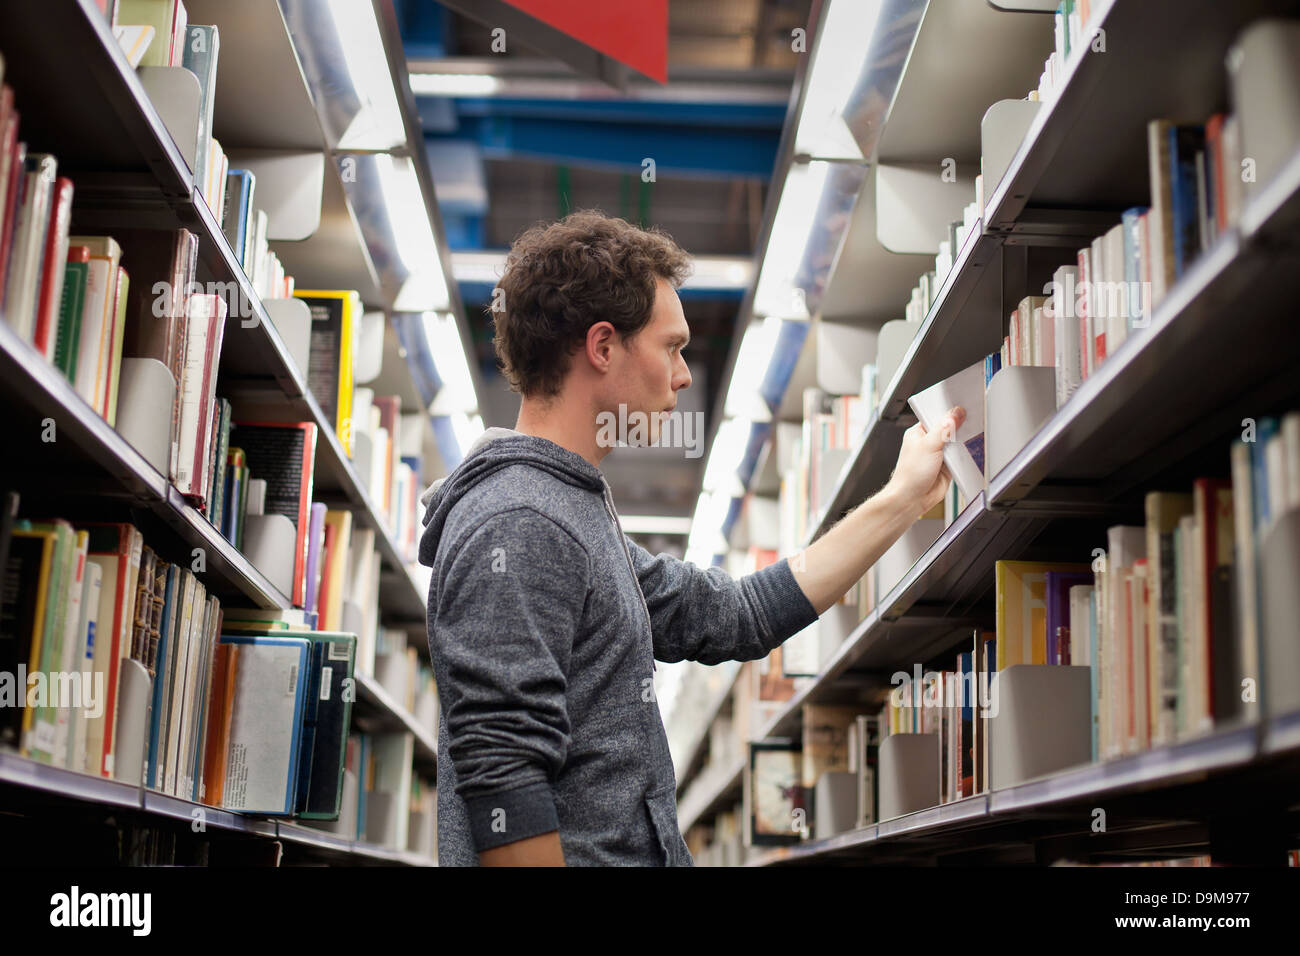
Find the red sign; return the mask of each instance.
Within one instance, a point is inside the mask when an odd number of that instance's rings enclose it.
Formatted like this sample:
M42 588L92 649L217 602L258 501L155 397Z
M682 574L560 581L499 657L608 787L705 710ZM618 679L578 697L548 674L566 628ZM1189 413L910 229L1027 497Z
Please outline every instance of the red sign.
M504 0L510 5L610 57L661 83L667 83L666 70L668 21L667 0L540 0Z

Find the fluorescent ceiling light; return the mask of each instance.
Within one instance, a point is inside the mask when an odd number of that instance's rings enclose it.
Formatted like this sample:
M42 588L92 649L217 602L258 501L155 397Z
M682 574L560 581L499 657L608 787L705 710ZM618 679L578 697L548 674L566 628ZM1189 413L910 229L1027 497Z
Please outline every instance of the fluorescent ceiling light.
M418 312L449 309L450 301L439 253L414 165L409 158L379 154L374 157L381 190L398 255L408 274L394 304L394 312Z
M449 418L463 458L472 444L485 431L481 416L477 415L470 416L462 412L457 412L450 415Z
M722 531L722 527L731 505L732 495L720 492L705 492L700 495L692 521L691 531L688 541L688 552L707 553L708 557L701 566L707 566L711 563L713 555L725 553L728 546Z
M724 493L728 498L742 496L745 492L737 472L750 436L752 422L744 418L726 419L720 426L709 454L702 485L705 491Z
M443 385L429 410L432 415L450 415L477 411L478 403L466 357L455 318L451 312L441 313L429 311L422 316L427 343Z
M620 515L620 522L624 531L628 533L678 535L689 535L693 519L687 517L646 515Z
M698 567L706 569L713 565L714 554L707 548L699 547L701 548L688 548L684 556L686 562L694 564Z
M759 391L774 354L783 319L769 315L765 319L752 321L745 332L735 366L732 372L724 407L724 416L741 416L760 421L770 420L771 412Z
M477 74L425 73L411 73L409 79L411 90L416 95L463 97L495 95L501 88L501 81L494 76Z
M817 38L808 80L808 87L797 126L795 152L816 157L863 160L862 153L844 120L844 112L860 76L880 14L880 0L830 0L830 5Z
M406 143L406 132L377 19L370 0L328 0L328 7L344 55L345 65L361 107L336 145L337 149L391 149Z
M787 173L763 258L753 309L756 314L791 319L809 319L804 290L795 285L831 164L825 162L792 165Z

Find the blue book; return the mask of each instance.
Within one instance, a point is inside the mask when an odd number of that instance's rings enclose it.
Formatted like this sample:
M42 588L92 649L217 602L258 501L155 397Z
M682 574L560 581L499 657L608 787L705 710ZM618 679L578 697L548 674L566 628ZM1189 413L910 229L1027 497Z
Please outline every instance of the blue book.
M180 571L176 564L168 566L153 688L153 696L145 774L146 787L161 789L163 784L159 762L160 730L166 708L166 692L170 675L170 655L169 650L173 627L173 611Z
M354 634L338 632L313 632L302 635L312 641L312 659L304 721L296 801L297 816L307 819L337 819L340 812L347 739L350 727L353 676L357 639Z
M1141 217L1149 212L1149 207L1139 206L1124 211L1122 215L1123 232L1124 276L1128 306L1127 311L1127 326L1130 333L1136 327L1145 327L1145 319L1150 319L1142 313L1145 303L1141 285L1142 271L1141 248Z
M1279 432L1279 421L1273 417L1264 417L1257 420L1255 440L1251 445L1251 462L1254 522L1254 533L1257 546L1262 540L1264 531L1272 516L1265 454L1268 441Z
M994 375L1001 369L1001 356L1000 352L995 352L985 357L984 362L984 377L986 390Z
M1169 130L1173 240L1175 264L1175 278L1180 278L1201 249L1200 230L1200 217L1197 186L1197 153L1205 151L1204 127L1199 125L1172 125Z
M247 273L249 267L248 257L254 213L255 176L250 170L235 169L228 172L226 185L227 189L222 229L237 259Z
M195 74L199 82L200 96L198 131L195 161L192 165L196 189L200 189L206 181L208 156L215 102L215 91L219 41L218 27L211 25L189 25L186 29L182 66ZM204 197L206 201L213 197Z
M296 797L312 642L302 637L283 637L225 633L219 643L240 645L239 665L236 672L230 718L229 757L223 789L223 809L270 815L292 815Z

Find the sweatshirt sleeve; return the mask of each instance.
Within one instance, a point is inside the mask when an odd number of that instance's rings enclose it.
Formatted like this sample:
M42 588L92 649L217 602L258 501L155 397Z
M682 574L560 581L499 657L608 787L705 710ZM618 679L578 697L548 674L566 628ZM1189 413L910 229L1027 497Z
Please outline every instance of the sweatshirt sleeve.
M656 659L669 663L688 659L712 665L727 660L754 660L762 657L816 620L818 615L792 574L787 559L736 580L719 567L704 569L666 554L653 555L625 536L651 618Z
M431 646L442 663L449 750L457 778L456 791L467 804L473 838L478 852L559 829L552 784L566 757L570 731L566 696L572 645L583 611L591 575L586 550L556 522L528 507L496 514L472 532L460 546L440 579L436 617L431 628Z

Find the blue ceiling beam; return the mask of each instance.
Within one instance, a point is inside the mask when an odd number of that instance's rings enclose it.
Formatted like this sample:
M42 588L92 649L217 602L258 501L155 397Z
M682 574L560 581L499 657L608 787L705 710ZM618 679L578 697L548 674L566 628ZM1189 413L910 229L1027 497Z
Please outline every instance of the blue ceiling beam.
M526 158L633 173L640 177L647 157L654 160L656 177L673 174L713 178L755 177L766 181L772 175L780 134L779 130L757 130L722 126L700 127L643 123L611 123L593 119L584 120L518 116L462 117L456 136L478 142L486 159Z

